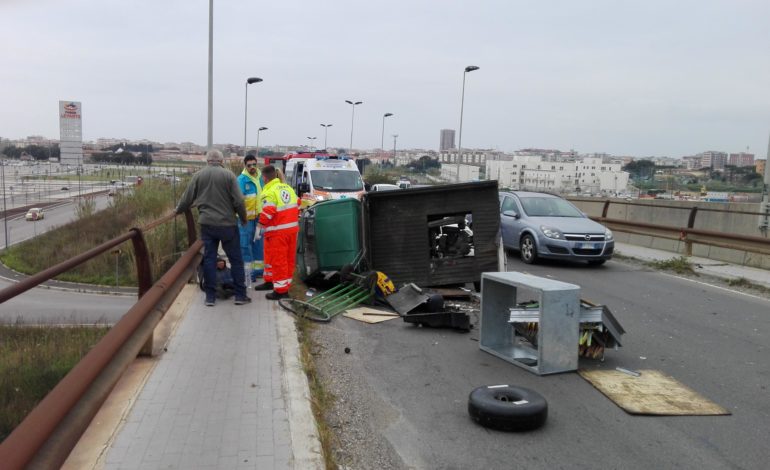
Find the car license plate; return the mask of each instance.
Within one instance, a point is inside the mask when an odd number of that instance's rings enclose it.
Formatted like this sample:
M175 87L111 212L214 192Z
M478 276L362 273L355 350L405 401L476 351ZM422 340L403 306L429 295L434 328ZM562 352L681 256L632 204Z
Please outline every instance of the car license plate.
M575 244L577 245L576 247L580 249L599 249L601 248L601 244L597 243L579 243Z

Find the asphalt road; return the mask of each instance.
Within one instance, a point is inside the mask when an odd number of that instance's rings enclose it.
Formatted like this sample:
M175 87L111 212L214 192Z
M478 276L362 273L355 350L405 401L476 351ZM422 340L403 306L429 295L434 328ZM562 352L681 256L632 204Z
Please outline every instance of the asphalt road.
M30 290L0 305L0 323L19 323L36 324L40 323L57 324L87 324L100 323L115 324L136 301L136 296L91 294L73 291L38 287ZM74 203L68 202L57 207L46 210L44 219L37 222L25 221L23 216L8 219L9 237L11 244L17 243L70 221L75 215ZM108 196L100 196L96 198L97 210L105 208L109 201ZM0 280L0 289L7 287L11 283Z
M12 245L34 237L39 234L46 232L58 226L64 225L74 219L76 215L76 207L74 203L71 199L63 199L55 206L48 207L44 209L44 219L37 221L25 221L25 213L15 217L9 217L7 222L0 222L1 223L7 223L8 235L8 244ZM96 211L106 208L112 199L105 195L101 195L95 197ZM0 238L3 248L5 245L4 230L6 226L0 226Z
M732 416L704 417L648 417L628 415L574 372L540 377L479 350L477 329L467 334L446 330L419 328L394 320L372 326L342 317L318 328L324 347L319 353L319 361L329 363L325 378L333 380L328 371L343 370L357 382L345 387L365 391L342 402L340 431L344 433L344 422L363 412L376 421L370 440L381 440L379 447L392 447L407 468L456 469L507 468L549 469L562 468L630 468L765 469L770 458L767 437L770 433L770 365L767 360L770 349L770 301L616 261L600 267L551 263L531 267L511 258L507 268L581 285L581 296L608 305L627 332L621 350L607 352L605 362L581 359L581 368L613 369L618 366L634 369L654 369L662 371L731 411ZM507 384L527 387L540 392L549 402L549 418L544 428L528 433L506 433L488 430L470 421L467 411L468 394L478 385ZM374 468L373 464L360 463L359 468ZM349 355L341 351L346 345L352 349Z

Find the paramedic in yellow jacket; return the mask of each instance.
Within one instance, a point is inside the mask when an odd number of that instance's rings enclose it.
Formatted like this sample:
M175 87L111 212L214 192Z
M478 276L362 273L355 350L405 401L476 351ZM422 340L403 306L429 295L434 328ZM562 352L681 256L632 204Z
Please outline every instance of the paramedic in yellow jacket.
M262 211L259 217L259 223L256 231L255 238L264 237L264 259L265 263L264 276L265 283L254 287L255 290L273 290L265 295L267 299L276 300L288 296L294 271L296 246L299 223L299 201L293 189L278 178L276 168L270 164L261 169L265 185L262 192Z
M261 193L264 185L261 179L261 175L257 165L257 158L251 154L244 157L244 169L237 179L240 190L244 198L248 224L240 226L240 245L244 263L246 280L253 282L263 274L264 265L263 258L263 244L262 239L255 239L255 233L259 215L261 211Z

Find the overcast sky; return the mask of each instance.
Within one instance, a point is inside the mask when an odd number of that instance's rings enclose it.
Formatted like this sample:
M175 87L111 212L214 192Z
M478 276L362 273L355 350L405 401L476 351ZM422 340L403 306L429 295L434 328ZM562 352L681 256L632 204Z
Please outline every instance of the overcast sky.
M749 151L765 157L770 129L770 1L766 0L578 0L550 1L490 0L214 0L214 142L243 144L245 78L256 75L265 82L249 86L249 145L255 145L257 126L269 127L260 135L260 144L304 144L311 135L323 146L323 123L330 123L328 147L348 147L352 112L345 99L364 101L355 114L354 148L379 148L383 113L396 115L386 120L385 147L392 148L392 134L398 134L397 147L438 149L440 128L459 128L463 69L474 64L481 69L467 74L462 147L493 148L506 151L534 147L641 156L684 156L707 150ZM58 138L57 108L59 99L82 101L84 140L106 137L206 143L208 0L0 0L0 137L19 138L35 134Z

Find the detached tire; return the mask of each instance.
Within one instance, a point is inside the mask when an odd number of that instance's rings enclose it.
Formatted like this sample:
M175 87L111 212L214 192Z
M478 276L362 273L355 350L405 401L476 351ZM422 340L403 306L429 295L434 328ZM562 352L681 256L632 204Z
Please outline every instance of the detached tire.
M525 431L537 429L543 425L547 418L547 402L539 393L525 388L505 385L492 385L475 388L469 395L468 411L472 419L477 423L485 427L503 431Z

